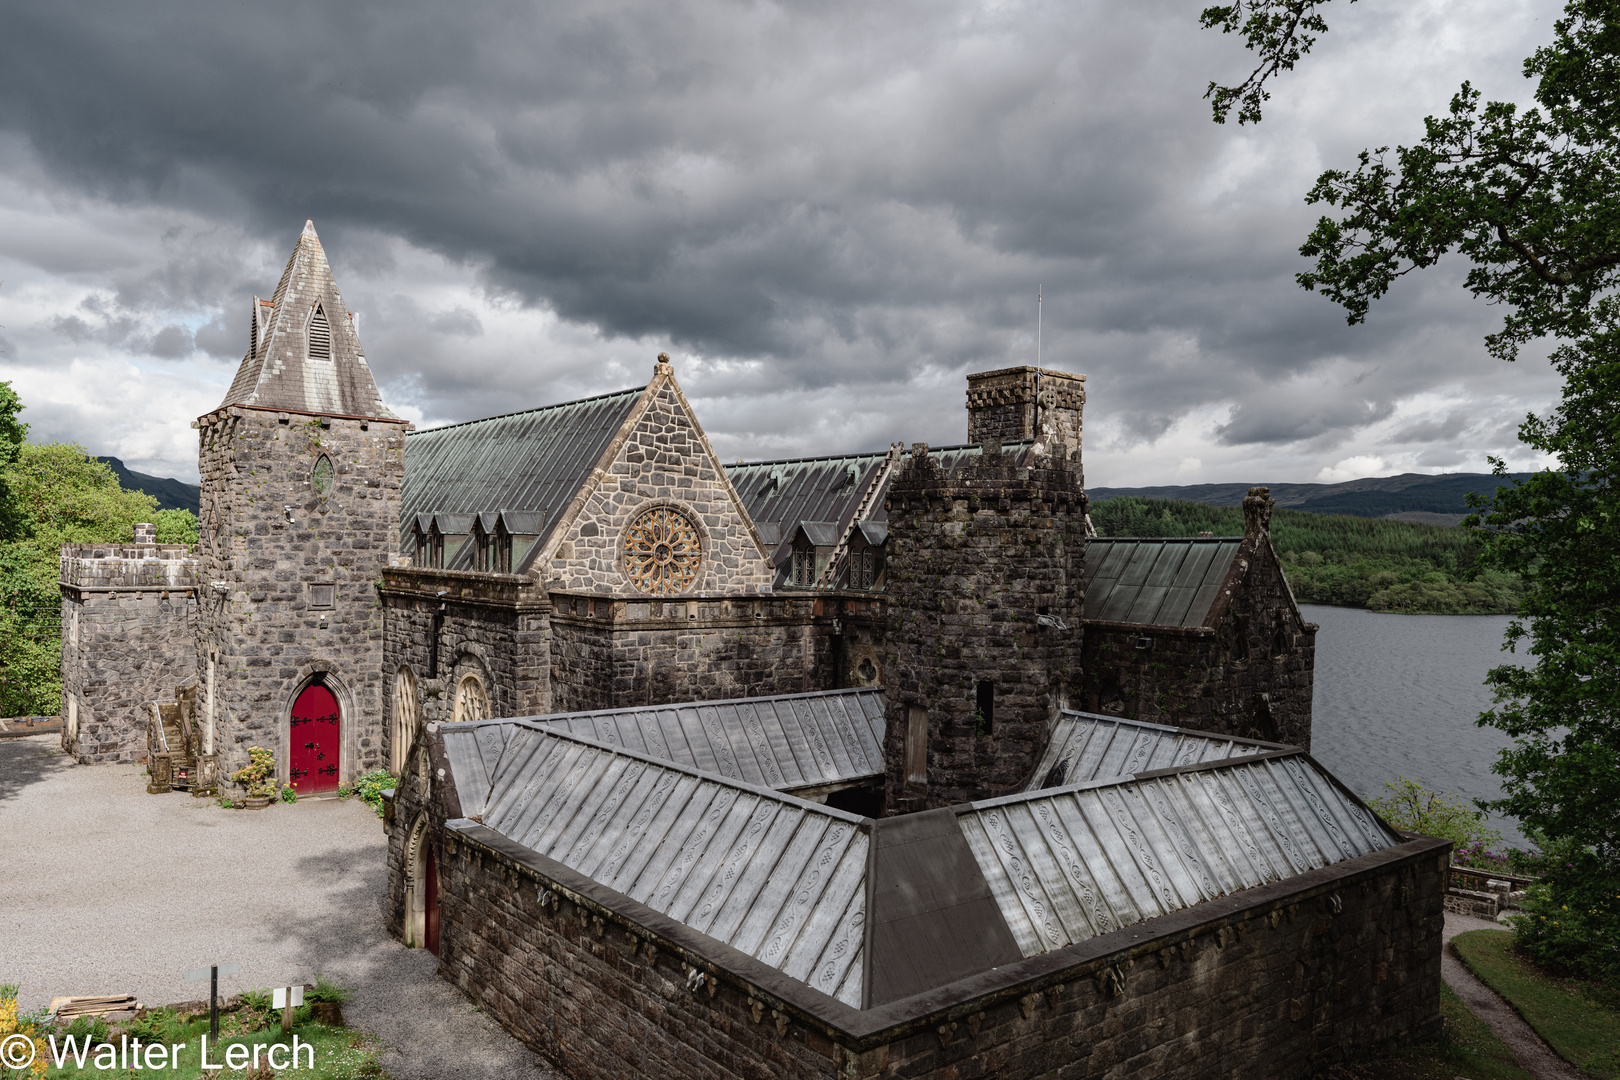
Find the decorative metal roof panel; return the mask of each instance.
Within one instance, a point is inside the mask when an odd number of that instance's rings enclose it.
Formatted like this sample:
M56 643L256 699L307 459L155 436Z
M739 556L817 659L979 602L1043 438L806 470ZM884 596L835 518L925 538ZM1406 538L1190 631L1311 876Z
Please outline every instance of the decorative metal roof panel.
M859 817L758 787L700 773L527 720L463 725L470 729L507 726L507 744L491 774L483 824L508 838L858 1009L862 1004L862 965L870 823ZM463 781L464 754L452 756L459 790ZM446 744L461 732L445 727Z
M1086 581L1085 612L1088 619L1167 626L1198 626L1204 623L1242 541L1238 538L1185 538L1163 539L1110 537L1088 539L1085 560Z
M881 689L855 689L735 700L627 708L532 717L535 722L680 765L751 784L787 791L858 781L883 773L884 702Z
M1258 886L1399 844L1400 840L1302 751L1275 756L1241 758L1144 777L1122 777L972 804L957 820L1025 957L1046 952L1243 889Z
M544 537L584 484L597 461L628 418L643 389L636 389L417 432L408 435L400 520L410 523L419 512L469 514L512 507L545 514L544 523L534 523Z
M1082 783L1087 781L1286 749L1283 745L1202 732L1122 718L1064 710L1055 721L1048 744L1025 790L1030 791Z
M865 492L875 478L888 452L743 463L727 466L728 475L754 522L778 524L784 537L801 521L828 521L836 523L840 534L849 524ZM977 444L931 448L929 454L945 472L952 474L983 453L981 446ZM886 521L882 492L878 493L865 520ZM1002 449L1022 463L1032 443L1006 443Z

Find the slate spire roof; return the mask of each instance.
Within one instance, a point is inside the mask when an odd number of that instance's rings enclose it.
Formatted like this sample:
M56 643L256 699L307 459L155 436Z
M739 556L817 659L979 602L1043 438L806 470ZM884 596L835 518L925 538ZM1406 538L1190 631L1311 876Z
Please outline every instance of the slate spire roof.
M396 419L383 403L361 347L351 315L345 307L312 221L308 220L270 301L254 297L249 349L221 406L242 405L310 413Z

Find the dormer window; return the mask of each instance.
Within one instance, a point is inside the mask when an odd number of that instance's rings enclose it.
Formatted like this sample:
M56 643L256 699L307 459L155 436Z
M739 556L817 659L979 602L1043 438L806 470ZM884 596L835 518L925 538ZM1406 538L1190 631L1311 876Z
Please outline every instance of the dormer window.
M873 589L876 579L876 553L872 548L868 547L851 552L849 558L849 588L856 590L866 591Z
M431 568L442 568L444 560L444 538L435 521L419 544L419 564Z
M317 304L308 326L308 355L310 359L331 361L331 329L329 321L322 305Z
M793 547L791 582L795 587L813 587L816 580L816 549L810 545Z

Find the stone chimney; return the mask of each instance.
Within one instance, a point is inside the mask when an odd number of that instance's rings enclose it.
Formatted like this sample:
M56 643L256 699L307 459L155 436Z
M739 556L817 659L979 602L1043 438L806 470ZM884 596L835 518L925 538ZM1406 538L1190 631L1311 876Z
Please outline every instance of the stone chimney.
M153 545L157 543L154 523L137 523L133 527L134 533L133 544L138 545Z
M1251 487L1242 504L1245 517L1245 538L1257 538L1264 534L1269 534L1269 527L1275 503L1269 494L1269 487Z
M1062 444L1069 459L1080 456L1085 376L1028 366L972 374L968 376L967 406L969 415L968 443L1037 441L1048 454L1052 446Z

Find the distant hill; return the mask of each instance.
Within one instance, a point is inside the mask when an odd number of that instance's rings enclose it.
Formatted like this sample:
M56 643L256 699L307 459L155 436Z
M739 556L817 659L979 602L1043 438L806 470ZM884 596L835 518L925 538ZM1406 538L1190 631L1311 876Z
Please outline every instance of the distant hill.
M1491 474L1463 473L1432 475L1406 473L1388 477L1362 479L1336 484L1284 483L1267 485L1279 506L1317 513L1416 521L1435 524L1454 524L1468 513L1466 497L1470 491L1489 495L1501 481ZM1200 485L1127 488L1088 488L1088 494L1094 499L1134 496L1197 502L1212 506L1238 506L1247 492L1249 484L1206 484ZM1513 478L1524 479L1531 473L1513 474Z
M195 514L200 514L200 485L188 484L172 478L161 478L128 469L119 458L108 456L98 456L99 460L109 465L118 478L120 485L127 490L141 491L156 498L160 509L186 509Z

